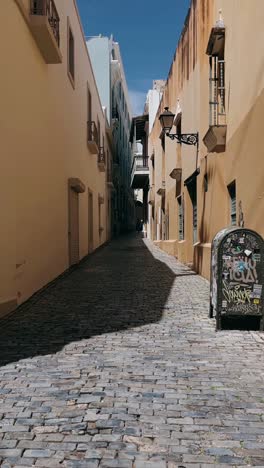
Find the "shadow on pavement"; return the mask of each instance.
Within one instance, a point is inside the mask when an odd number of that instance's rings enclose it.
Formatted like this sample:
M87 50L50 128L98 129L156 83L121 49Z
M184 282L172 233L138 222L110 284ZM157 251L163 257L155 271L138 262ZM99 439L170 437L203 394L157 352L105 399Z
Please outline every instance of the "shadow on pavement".
M39 294L21 306L9 317L0 324L0 365L39 355L53 354L61 350L66 344L106 333L119 331L152 323L157 322L162 318L162 311L176 275L162 262L156 260L146 246L142 238L133 236L125 236L114 241L108 246L93 255L83 262L68 275L58 280Z

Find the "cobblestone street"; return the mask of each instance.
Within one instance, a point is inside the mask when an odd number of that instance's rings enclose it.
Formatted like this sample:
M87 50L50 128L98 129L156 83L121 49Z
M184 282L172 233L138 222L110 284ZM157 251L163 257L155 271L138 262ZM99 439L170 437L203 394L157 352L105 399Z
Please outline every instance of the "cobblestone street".
M39 467L92 468L96 467L145 468L260 466L264 466L264 342L259 332L235 331L215 332L215 321L208 318L209 283L143 238L124 237L103 248L35 296L12 315L1 321L0 339L0 463L3 468L35 466Z

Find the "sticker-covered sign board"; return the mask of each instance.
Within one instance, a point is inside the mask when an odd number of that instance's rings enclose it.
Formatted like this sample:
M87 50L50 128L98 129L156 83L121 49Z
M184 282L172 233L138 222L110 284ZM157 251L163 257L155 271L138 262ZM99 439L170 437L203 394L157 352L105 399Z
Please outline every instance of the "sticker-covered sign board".
M228 228L219 232L215 237L212 244L211 263L211 280L210 303L210 317L215 316L217 320L217 328L221 328L221 317L226 316L260 316L260 328L263 329L264 300L264 246L263 239L256 232L242 228Z

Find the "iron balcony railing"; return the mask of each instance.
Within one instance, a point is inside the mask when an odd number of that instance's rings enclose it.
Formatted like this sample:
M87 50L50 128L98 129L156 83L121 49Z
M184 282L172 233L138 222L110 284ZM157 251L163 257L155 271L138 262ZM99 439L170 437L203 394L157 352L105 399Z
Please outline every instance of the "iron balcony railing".
M133 185L134 176L136 175L140 175L141 172L144 177L144 175L149 173L148 158L149 160L148 156L139 155L135 155L133 159L133 162L131 170L131 182Z
M60 43L60 19L55 5L54 0L31 0L31 15L47 16L47 18L51 27L56 41L59 47Z
M149 169L148 160L149 159L148 156L145 156L141 155L139 156L134 156L131 172L132 174L136 171L146 171Z
M218 58L218 56L210 56L209 81L209 125L212 126L226 125L226 116L225 101L226 97L225 80L225 61Z
M88 121L87 124L87 136L88 142L93 142L97 144L98 147L99 145L98 130L95 122L93 121Z
M100 147L99 149L98 158L98 164L104 164L105 166L105 152L104 147Z

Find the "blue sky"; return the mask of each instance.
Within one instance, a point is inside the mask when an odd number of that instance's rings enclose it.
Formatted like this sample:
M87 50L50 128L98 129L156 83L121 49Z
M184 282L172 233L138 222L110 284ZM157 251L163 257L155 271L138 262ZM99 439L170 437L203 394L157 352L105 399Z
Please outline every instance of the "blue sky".
M146 94L148 89L152 88L152 80L157 79L166 79L189 6L191 0L173 0L169 2L163 2L159 0L77 0L84 30L86 36L95 36L101 34L107 36L113 34L115 41L119 42L127 80L133 111L135 115L142 113Z

